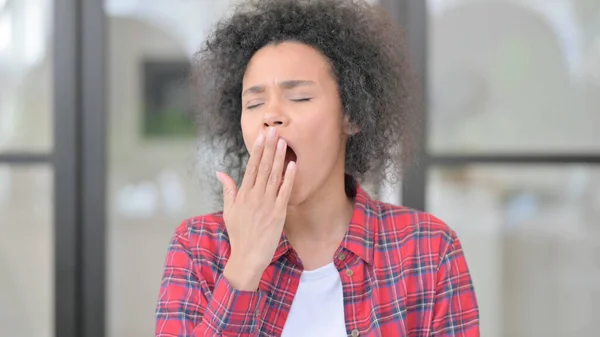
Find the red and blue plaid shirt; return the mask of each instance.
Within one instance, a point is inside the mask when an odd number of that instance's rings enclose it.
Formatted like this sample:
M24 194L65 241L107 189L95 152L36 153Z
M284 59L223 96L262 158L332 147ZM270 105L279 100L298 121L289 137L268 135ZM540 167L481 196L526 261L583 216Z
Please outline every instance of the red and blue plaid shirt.
M346 328L348 336L382 336L386 337L403 336L460 336L464 337L479 336L479 311L468 267L459 241L454 231L438 219L426 213L387 204L373 200L359 187L349 228L333 259L342 279ZM169 247L156 312L156 336L280 336L300 280L302 265L295 251L283 235L272 262L263 274L258 292L238 291L221 275L230 254L230 247L221 212L187 220L177 228Z

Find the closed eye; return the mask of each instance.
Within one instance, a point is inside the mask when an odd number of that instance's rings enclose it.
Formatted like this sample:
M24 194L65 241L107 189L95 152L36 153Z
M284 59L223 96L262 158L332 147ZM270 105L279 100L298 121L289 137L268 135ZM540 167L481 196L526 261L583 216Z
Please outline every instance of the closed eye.
M258 103L256 104L249 105L248 104L247 109L251 110L249 109L253 109L262 105L264 103Z
M292 101L297 102L307 102L312 100L312 98L301 98L299 99L292 99Z

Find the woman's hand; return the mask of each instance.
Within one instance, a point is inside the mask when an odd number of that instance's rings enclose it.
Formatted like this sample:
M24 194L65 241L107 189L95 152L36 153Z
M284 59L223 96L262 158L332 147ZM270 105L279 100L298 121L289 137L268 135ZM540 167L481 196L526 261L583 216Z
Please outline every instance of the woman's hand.
M257 290L262 274L273 258L281 236L286 218L287 206L292 189L295 175L295 162L290 162L287 167L284 180L282 175L284 167L287 145L283 139L279 139L276 128L271 127L267 138L261 133L253 146L241 186L238 190L233 179L224 173L218 172L217 176L223 186L224 202L224 212L223 216L231 247L231 254L223 274L235 289L253 291Z

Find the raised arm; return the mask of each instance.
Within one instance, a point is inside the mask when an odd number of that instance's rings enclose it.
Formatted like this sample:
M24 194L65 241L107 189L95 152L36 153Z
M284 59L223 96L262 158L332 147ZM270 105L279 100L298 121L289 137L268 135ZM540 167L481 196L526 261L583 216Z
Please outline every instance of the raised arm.
M259 319L255 313L262 311L265 305L265 296L262 292L239 291L233 288L227 279L213 271L209 262L193 257L191 253L192 244L188 232L188 225L184 222L175 232L168 249L156 312L156 337L211 336L257 336L259 327ZM210 237L202 238L200 242L205 242L209 245L215 245L219 242L211 242Z
M263 273L272 260L280 239L286 216L287 206L293 186L295 174L295 163L291 162L285 167L287 142L279 137L275 128L270 128L268 137L261 133L253 147L242 184L239 191L232 178L224 173L216 173L223 186L224 210L222 219L227 232L227 239L211 230L194 228L194 236L190 237L189 227L185 222L177 229L168 251L156 314L157 318L156 336L256 336L260 327L258 320L266 301L265 295L257 290ZM215 257L225 244L229 246L230 254L227 262L222 272L216 267Z

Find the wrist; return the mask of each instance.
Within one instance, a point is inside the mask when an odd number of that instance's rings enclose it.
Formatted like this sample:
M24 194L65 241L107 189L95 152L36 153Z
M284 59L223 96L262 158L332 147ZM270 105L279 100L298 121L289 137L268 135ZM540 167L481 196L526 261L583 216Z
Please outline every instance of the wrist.
M227 263L223 271L223 275L236 290L243 291L257 291L264 269L255 267L250 263L234 258L230 258Z

